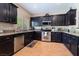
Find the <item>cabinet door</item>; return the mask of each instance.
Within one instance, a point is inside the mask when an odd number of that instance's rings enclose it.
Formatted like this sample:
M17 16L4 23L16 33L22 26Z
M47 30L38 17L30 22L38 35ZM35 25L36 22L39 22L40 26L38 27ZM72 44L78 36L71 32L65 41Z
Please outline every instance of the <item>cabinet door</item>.
M69 14L65 14L65 23L66 25L70 25L70 15Z
M34 39L34 33L32 32L28 32L29 34L29 39L31 43Z
M11 7L12 5L11 11L12 9L12 15L11 22L14 24L18 23L17 22L17 7L15 7L12 3Z
M41 40L41 32L39 31L40 32L36 31L34 37L35 35L35 40Z
M25 46L29 44L31 41L31 39L29 37L29 32L27 32L24 36L24 44Z
M14 41L13 37L2 37L4 38L0 38L2 41L0 41L0 55L3 56L8 56L13 54L14 52Z
M9 16L10 22L10 23L15 24L17 23L17 7L16 7L11 3L9 3L9 9L10 7L9 12L10 18Z
M57 16L55 15L53 15L52 18L52 26L57 26L58 24Z
M70 25L75 25L76 24L76 20L73 14L71 14L70 17Z
M0 12L0 22L2 22L13 23L13 24L17 23L17 18L16 20L17 16L17 6L16 8L13 4L9 3L0 3L0 9L1 7Z
M54 42L62 42L62 38L60 37L62 37L62 33L60 32L52 32L51 37L51 41Z
M10 12L9 10L10 14L9 13L10 17L9 20L10 18L10 23L12 23L13 13L12 15L13 11L12 10L13 8L11 4L9 4L10 8Z
M51 42L55 42L55 36L53 31L51 34Z
M2 17L1 22L5 22L10 23L10 18L9 20L10 16L10 7L9 3L0 3L1 12L0 10L1 14L1 19Z
M62 42L62 33L61 32L57 32L56 36L57 34L57 42Z
M13 22L15 24L17 24L17 7L14 6L13 11L14 9L14 13Z
M77 56L77 45L75 44L71 44L71 48L70 51L71 51L73 55Z
M77 46L77 54L79 57L79 43Z
M10 11L9 8L9 3L5 3L4 6L5 13L4 14L4 19L5 17L4 21L8 23L10 22L9 16L10 18L9 11Z
M13 41L9 41L5 42L2 44L3 48L3 55L8 56L13 54L14 52L14 45Z
M4 22L4 18L5 20L4 15L6 10L4 8L5 3L0 3L0 22Z
M65 14L62 14L58 15L53 15L52 18L52 26L65 26Z
M69 35L65 33L61 34L63 35L62 38L63 36L62 40L65 46L70 50L71 49L70 45L71 46L70 42L71 42Z
M32 32L28 32L24 34L24 44L25 46L32 42L34 39L34 33Z
M28 33L25 33L24 36L24 46L28 45L29 44L28 39Z
M69 25L75 25L76 23L76 18L75 20L76 14L76 9L70 9L67 13L67 18L69 22Z
M71 47L70 52L71 50L72 54L76 56L77 54L77 47L78 41L78 37L71 35L70 34L71 43L70 41Z
M65 26L64 17L64 15L58 15L57 18L58 16L57 20L58 18L58 26Z

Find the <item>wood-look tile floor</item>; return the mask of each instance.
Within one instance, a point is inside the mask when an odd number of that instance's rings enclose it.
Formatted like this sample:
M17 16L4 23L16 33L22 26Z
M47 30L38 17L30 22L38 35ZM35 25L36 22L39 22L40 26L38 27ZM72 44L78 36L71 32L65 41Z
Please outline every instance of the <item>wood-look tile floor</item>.
M43 42L39 41L34 45L35 46L31 48L26 46L27 47L25 47L21 50L12 56L72 56L71 52L66 48L64 44L60 43L58 43L52 42L54 43L47 42Z

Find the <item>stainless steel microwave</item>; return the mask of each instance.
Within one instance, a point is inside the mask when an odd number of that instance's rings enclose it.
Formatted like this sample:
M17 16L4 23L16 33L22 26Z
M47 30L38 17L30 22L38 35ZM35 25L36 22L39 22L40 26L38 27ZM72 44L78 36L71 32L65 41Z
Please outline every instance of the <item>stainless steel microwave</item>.
M51 25L51 21L42 21L42 25Z

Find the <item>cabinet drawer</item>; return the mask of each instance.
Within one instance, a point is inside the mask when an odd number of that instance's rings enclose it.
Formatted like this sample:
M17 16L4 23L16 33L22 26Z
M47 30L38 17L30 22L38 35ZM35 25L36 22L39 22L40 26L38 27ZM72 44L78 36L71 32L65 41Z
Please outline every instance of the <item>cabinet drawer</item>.
M11 41L13 38L13 36L8 36L4 37L0 37L0 42Z

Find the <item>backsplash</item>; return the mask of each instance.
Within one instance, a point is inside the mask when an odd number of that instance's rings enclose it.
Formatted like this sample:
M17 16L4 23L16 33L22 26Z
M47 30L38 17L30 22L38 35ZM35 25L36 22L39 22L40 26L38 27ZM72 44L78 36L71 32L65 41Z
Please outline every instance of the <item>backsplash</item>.
M75 25L73 26L55 26L51 27L56 30L54 31L67 31L74 32L77 28Z
M0 22L0 30L13 30L17 29L17 28L16 24L12 24Z

